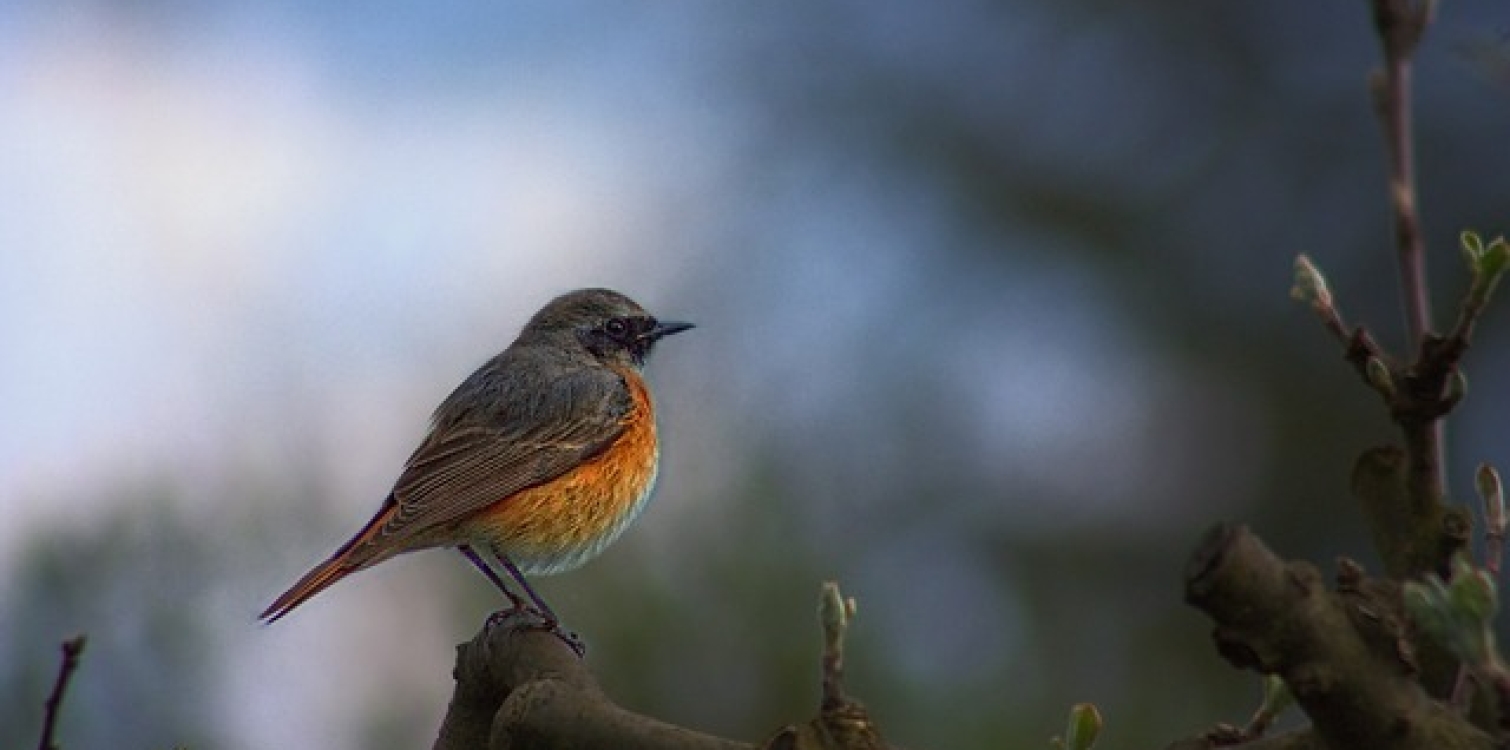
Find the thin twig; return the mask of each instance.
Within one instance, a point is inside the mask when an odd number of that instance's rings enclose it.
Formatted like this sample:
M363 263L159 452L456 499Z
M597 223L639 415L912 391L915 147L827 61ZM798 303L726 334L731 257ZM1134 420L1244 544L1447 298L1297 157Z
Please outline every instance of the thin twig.
M1449 704L1461 715L1467 715L1470 710L1476 683L1473 678L1471 671L1465 668L1460 668L1455 676L1453 685L1449 697Z
M1350 334L1336 303L1325 276L1308 255L1302 253L1296 257L1294 264L1294 283L1290 293L1293 298L1307 303L1320 318L1327 329L1344 344L1348 342Z
M1510 521L1507 517L1503 485L1498 471L1490 464L1482 463L1475 472L1475 483L1482 502L1485 533L1484 552L1484 567L1495 580L1499 579L1506 538L1507 525Z
M822 706L827 710L848 704L843 687L843 659L844 641L850 619L855 612L855 600L843 598L836 582L825 582L821 588L819 608L819 617L824 639L824 647L822 653Z
M822 698L818 717L805 725L805 731L812 731L825 740L809 745L799 741L791 747L828 747L852 750L884 750L891 747L882 739L878 728L862 705L845 694L843 683L844 642L849 625L856 612L856 599L842 596L837 582L825 582L821 587L818 613L824 641L822 655Z
M1427 286L1424 245L1422 238L1414 174L1414 157L1412 145L1413 123L1411 113L1412 79L1410 62L1407 58L1386 61L1380 108L1380 114L1385 131L1390 164L1390 195L1400 276L1405 305L1407 334L1413 345L1418 344L1431 328L1431 316Z
M1502 239L1492 240L1486 251L1476 234L1465 231L1463 240L1473 274L1473 279L1469 289L1465 294L1452 328L1439 347L1440 357L1447 361L1447 365L1454 367L1468 347L1476 324L1504 273L1504 245Z
M54 740L58 718L65 693L72 675L78 665L86 643L86 637L82 634L61 642L62 658L56 680L52 690L45 703L45 712L43 728L39 746L40 750L57 750L58 746Z
M1416 186L1413 125L1412 58L1434 14L1435 0L1370 0L1384 58L1383 69L1374 79L1375 103L1385 137L1389 166L1389 193L1410 348L1418 351L1416 366L1410 368L1431 392L1410 394L1428 401L1438 400L1449 369L1440 369L1437 342L1431 334L1430 302ZM1442 414L1427 414L1423 420L1396 412L1396 418L1404 429L1411 465L1409 473L1411 492L1419 501L1436 502L1446 494L1445 461Z
M1385 137L1390 169L1390 195L1402 290L1405 300L1407 330L1411 346L1418 346L1431 328L1429 296L1426 281L1425 257L1417 199L1414 158L1412 108L1412 56L1432 16L1435 0L1371 0L1385 59L1382 74L1376 79L1375 100Z
M1500 736L1502 741L1506 736L1510 736L1510 676L1502 665L1496 664L1488 678L1491 689L1495 697L1498 710Z
M1491 532L1486 533L1485 569L1497 578L1500 572L1503 555L1503 551L1506 540L1504 532Z

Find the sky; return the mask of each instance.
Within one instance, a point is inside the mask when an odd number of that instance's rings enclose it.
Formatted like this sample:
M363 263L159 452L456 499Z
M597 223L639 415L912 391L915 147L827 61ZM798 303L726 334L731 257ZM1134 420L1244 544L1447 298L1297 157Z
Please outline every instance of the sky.
M165 475L190 488L187 511L215 517L213 489L249 463L274 470L311 446L337 446L342 459L324 467L356 516L370 511L445 389L505 344L535 307L567 288L607 283L669 308L667 291L694 250L656 220L679 191L692 191L716 169L715 134L699 116L696 94L642 45L616 45L609 25L573 32L602 55L589 61L539 54L545 41L515 18L493 19L482 50L448 50L463 17L437 20L445 38L427 38L418 8L355 28L294 6L133 7L22 3L0 14L0 336L8 349L0 381L6 428L0 431L0 476L7 488L7 522L0 530L0 578L8 578L24 540L48 529L82 525L122 498L110 486ZM310 722L269 720L299 711L339 714L329 684L268 694L266 686L317 643L253 632L250 617L271 590L249 591L216 614L250 632L246 669L228 670L248 683L224 692L230 731L252 747L300 745ZM451 72L497 50L494 65L522 59L517 76L470 81ZM269 572L267 587L324 551L311 548ZM627 97L650 99L640 119L611 118ZM559 11L537 11L556 24L570 23ZM416 670L420 664L397 662L385 670ZM654 246L653 264L634 257ZM608 93L589 104L582 90ZM433 687L444 696L445 669Z
M501 98L411 85L395 91L352 94L319 36L278 17L277 9L211 12L207 30L191 33L142 21L119 28L108 6L60 10L28 5L6 46L4 119L6 298L1 324L12 351L4 388L14 421L2 449L4 474L47 485L77 477L81 462L97 472L128 471L166 452L193 451L215 442L219 422L258 418L262 398L331 366L391 369L406 357L394 345L441 346L463 329L485 324L499 349L522 317L560 289L623 276L625 236L643 236L646 205L658 198L655 180L693 181L708 165L694 142L679 135L613 127L538 91L509 91ZM674 169L643 170L657 139L674 139L688 158ZM676 268L678 248L667 246L657 268ZM647 274L624 282L665 284Z

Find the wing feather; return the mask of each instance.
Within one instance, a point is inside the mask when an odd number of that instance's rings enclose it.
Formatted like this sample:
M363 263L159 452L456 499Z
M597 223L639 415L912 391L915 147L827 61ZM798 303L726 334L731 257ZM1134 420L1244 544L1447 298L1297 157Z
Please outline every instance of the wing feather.
M373 541L383 548L443 529L519 491L555 479L610 445L623 432L623 422L633 403L622 377L610 371L589 369L517 389L495 388L488 408L479 408L463 395L469 384L476 386L470 379L438 409L432 432L409 459L392 492L398 508Z

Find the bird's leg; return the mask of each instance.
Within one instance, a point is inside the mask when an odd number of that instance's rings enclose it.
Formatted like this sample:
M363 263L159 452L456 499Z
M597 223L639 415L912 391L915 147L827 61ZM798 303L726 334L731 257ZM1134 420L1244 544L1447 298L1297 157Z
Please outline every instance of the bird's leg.
M551 609L530 585L522 573L509 557L496 547L491 547L491 551L496 559L523 589L533 602L537 611L546 621L544 629L555 635L576 652L579 657L585 656L586 646L576 633L563 630L560 626L560 621Z
M533 589L529 584L521 572L508 556L500 552L497 548L493 548L492 552L500 563L516 582L520 584L535 606L553 625L560 621L551 609Z
M510 601L510 607L493 613L488 619L486 625L488 629L499 626L512 618L528 616L534 621L525 626L550 632L558 637L580 657L585 656L585 645L574 633L562 632L554 615L533 590L525 582L516 566L504 556L497 555L509 571L524 587L539 608L532 607L510 589L487 562L469 545L458 545L458 550L482 572Z
M458 551L462 554L510 600L512 610L522 610L526 608L526 603L508 587L495 571L487 563L470 545L462 544L457 547ZM533 599L533 592L530 593Z

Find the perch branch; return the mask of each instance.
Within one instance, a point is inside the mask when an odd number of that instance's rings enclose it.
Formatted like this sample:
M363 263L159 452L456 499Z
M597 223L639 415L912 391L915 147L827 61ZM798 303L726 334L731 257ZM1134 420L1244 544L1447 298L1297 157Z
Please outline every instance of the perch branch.
M470 750L514 748L620 748L624 750L749 750L750 746L673 726L622 709L606 698L580 657L562 640L539 629L531 618L505 617L491 620L473 640L459 646L454 676L458 685L434 746L435 750Z
M841 597L837 584L825 583L822 589L818 613L824 636L822 655L822 699L818 715L805 723L783 727L759 745L720 738L672 725L622 709L607 697L569 642L539 629L539 622L526 615L507 611L494 616L472 641L458 646L453 697L433 748L439 750L504 750L508 748L650 750L883 750L887 748L864 708L843 690L843 653L845 633L855 613L855 600Z

